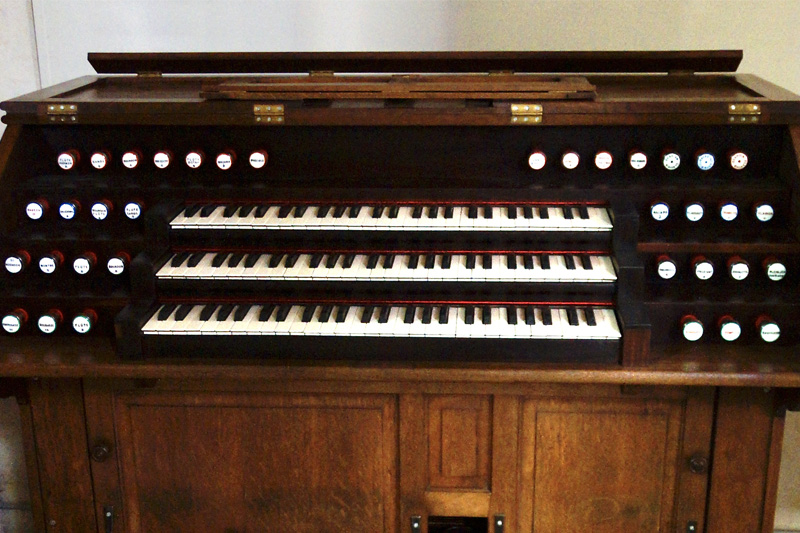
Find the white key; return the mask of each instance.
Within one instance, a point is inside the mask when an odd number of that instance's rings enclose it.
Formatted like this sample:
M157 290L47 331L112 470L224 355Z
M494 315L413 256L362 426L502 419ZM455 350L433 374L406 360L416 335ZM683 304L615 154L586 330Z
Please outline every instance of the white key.
M299 305L292 305L289 312L284 321L280 322L276 320L271 321L274 325L274 330L276 335L286 335L290 334L295 321L301 321L303 309L303 306Z
M251 305L245 317L240 321L234 321L230 331L231 335L243 335L249 330L251 322L258 321L258 314L260 310L260 306Z
M158 320L158 316L165 307L163 304L150 318L141 330L145 334L157 334L161 332L170 330L173 318L177 309L173 309L167 319L162 321Z
M447 319L447 323L443 324L440 321L441 306L436 306L433 313L432 323L436 327L431 328L428 336L455 338L457 335L457 323L456 316L458 313L459 307L448 306L446 311Z
M248 323L244 332L247 335L261 335L264 328L263 324L260 320L260 315L262 311L264 306L260 305L254 305L253 308L254 315L252 320Z
M203 306L193 306L189 312L183 320L179 321L174 318L180 308L180 305L169 319L171 323L169 331L173 335L182 335L195 334L199 332L202 322L198 319Z
M402 320L402 316L399 306L391 306L387 322L378 324L375 329L379 337L392 337L395 333L395 327L398 320Z

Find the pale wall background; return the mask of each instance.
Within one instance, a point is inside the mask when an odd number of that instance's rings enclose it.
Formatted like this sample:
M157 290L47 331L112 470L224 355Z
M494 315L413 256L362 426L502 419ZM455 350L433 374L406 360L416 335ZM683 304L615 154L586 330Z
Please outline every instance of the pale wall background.
M224 51L497 50L615 50L744 49L745 55L740 72L753 72L800 94L800 0L545 0L541 1L375 0L39 0L0 0L0 100L81 75L93 73L85 57L89 51ZM0 401L0 533L28 530L26 487L21 477L22 465L17 410L12 400ZM776 528L800 530L800 417L791 415L787 426Z

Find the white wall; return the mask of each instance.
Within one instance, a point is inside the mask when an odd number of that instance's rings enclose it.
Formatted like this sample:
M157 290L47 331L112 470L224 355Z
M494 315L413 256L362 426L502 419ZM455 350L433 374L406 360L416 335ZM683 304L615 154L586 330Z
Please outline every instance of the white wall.
M800 1L794 0L487 0L137 0L0 0L0 100L92 72L85 55L90 51L247 51L350 50L482 50L745 49L745 58L739 71L755 73L800 94ZM777 528L800 527L800 417L794 415L787 426ZM0 428L0 450L17 438L6 425ZM0 530L11 527L0 520Z

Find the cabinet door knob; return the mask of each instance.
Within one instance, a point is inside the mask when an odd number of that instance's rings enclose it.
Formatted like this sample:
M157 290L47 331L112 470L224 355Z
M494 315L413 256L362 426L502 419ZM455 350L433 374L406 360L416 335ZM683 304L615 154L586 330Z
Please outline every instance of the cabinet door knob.
M95 444L91 449L91 455L92 459L98 462L104 462L110 457L111 453L111 446L108 442L100 441Z
M700 454L694 454L689 458L688 462L690 471L696 474L704 474L708 472L709 462L707 458Z

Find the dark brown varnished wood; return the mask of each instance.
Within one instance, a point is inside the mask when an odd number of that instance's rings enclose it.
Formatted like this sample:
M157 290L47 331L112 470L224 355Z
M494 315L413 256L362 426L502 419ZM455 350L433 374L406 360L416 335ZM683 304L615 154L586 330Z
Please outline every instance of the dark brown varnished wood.
M475 72L505 71L522 72L734 72L742 59L742 50L719 51L669 51L635 52L612 51L596 52L318 52L207 53L90 53L88 59L97 72L103 74L126 74L143 72L211 74L216 73L272 73L326 71L343 72L397 73L402 72Z

